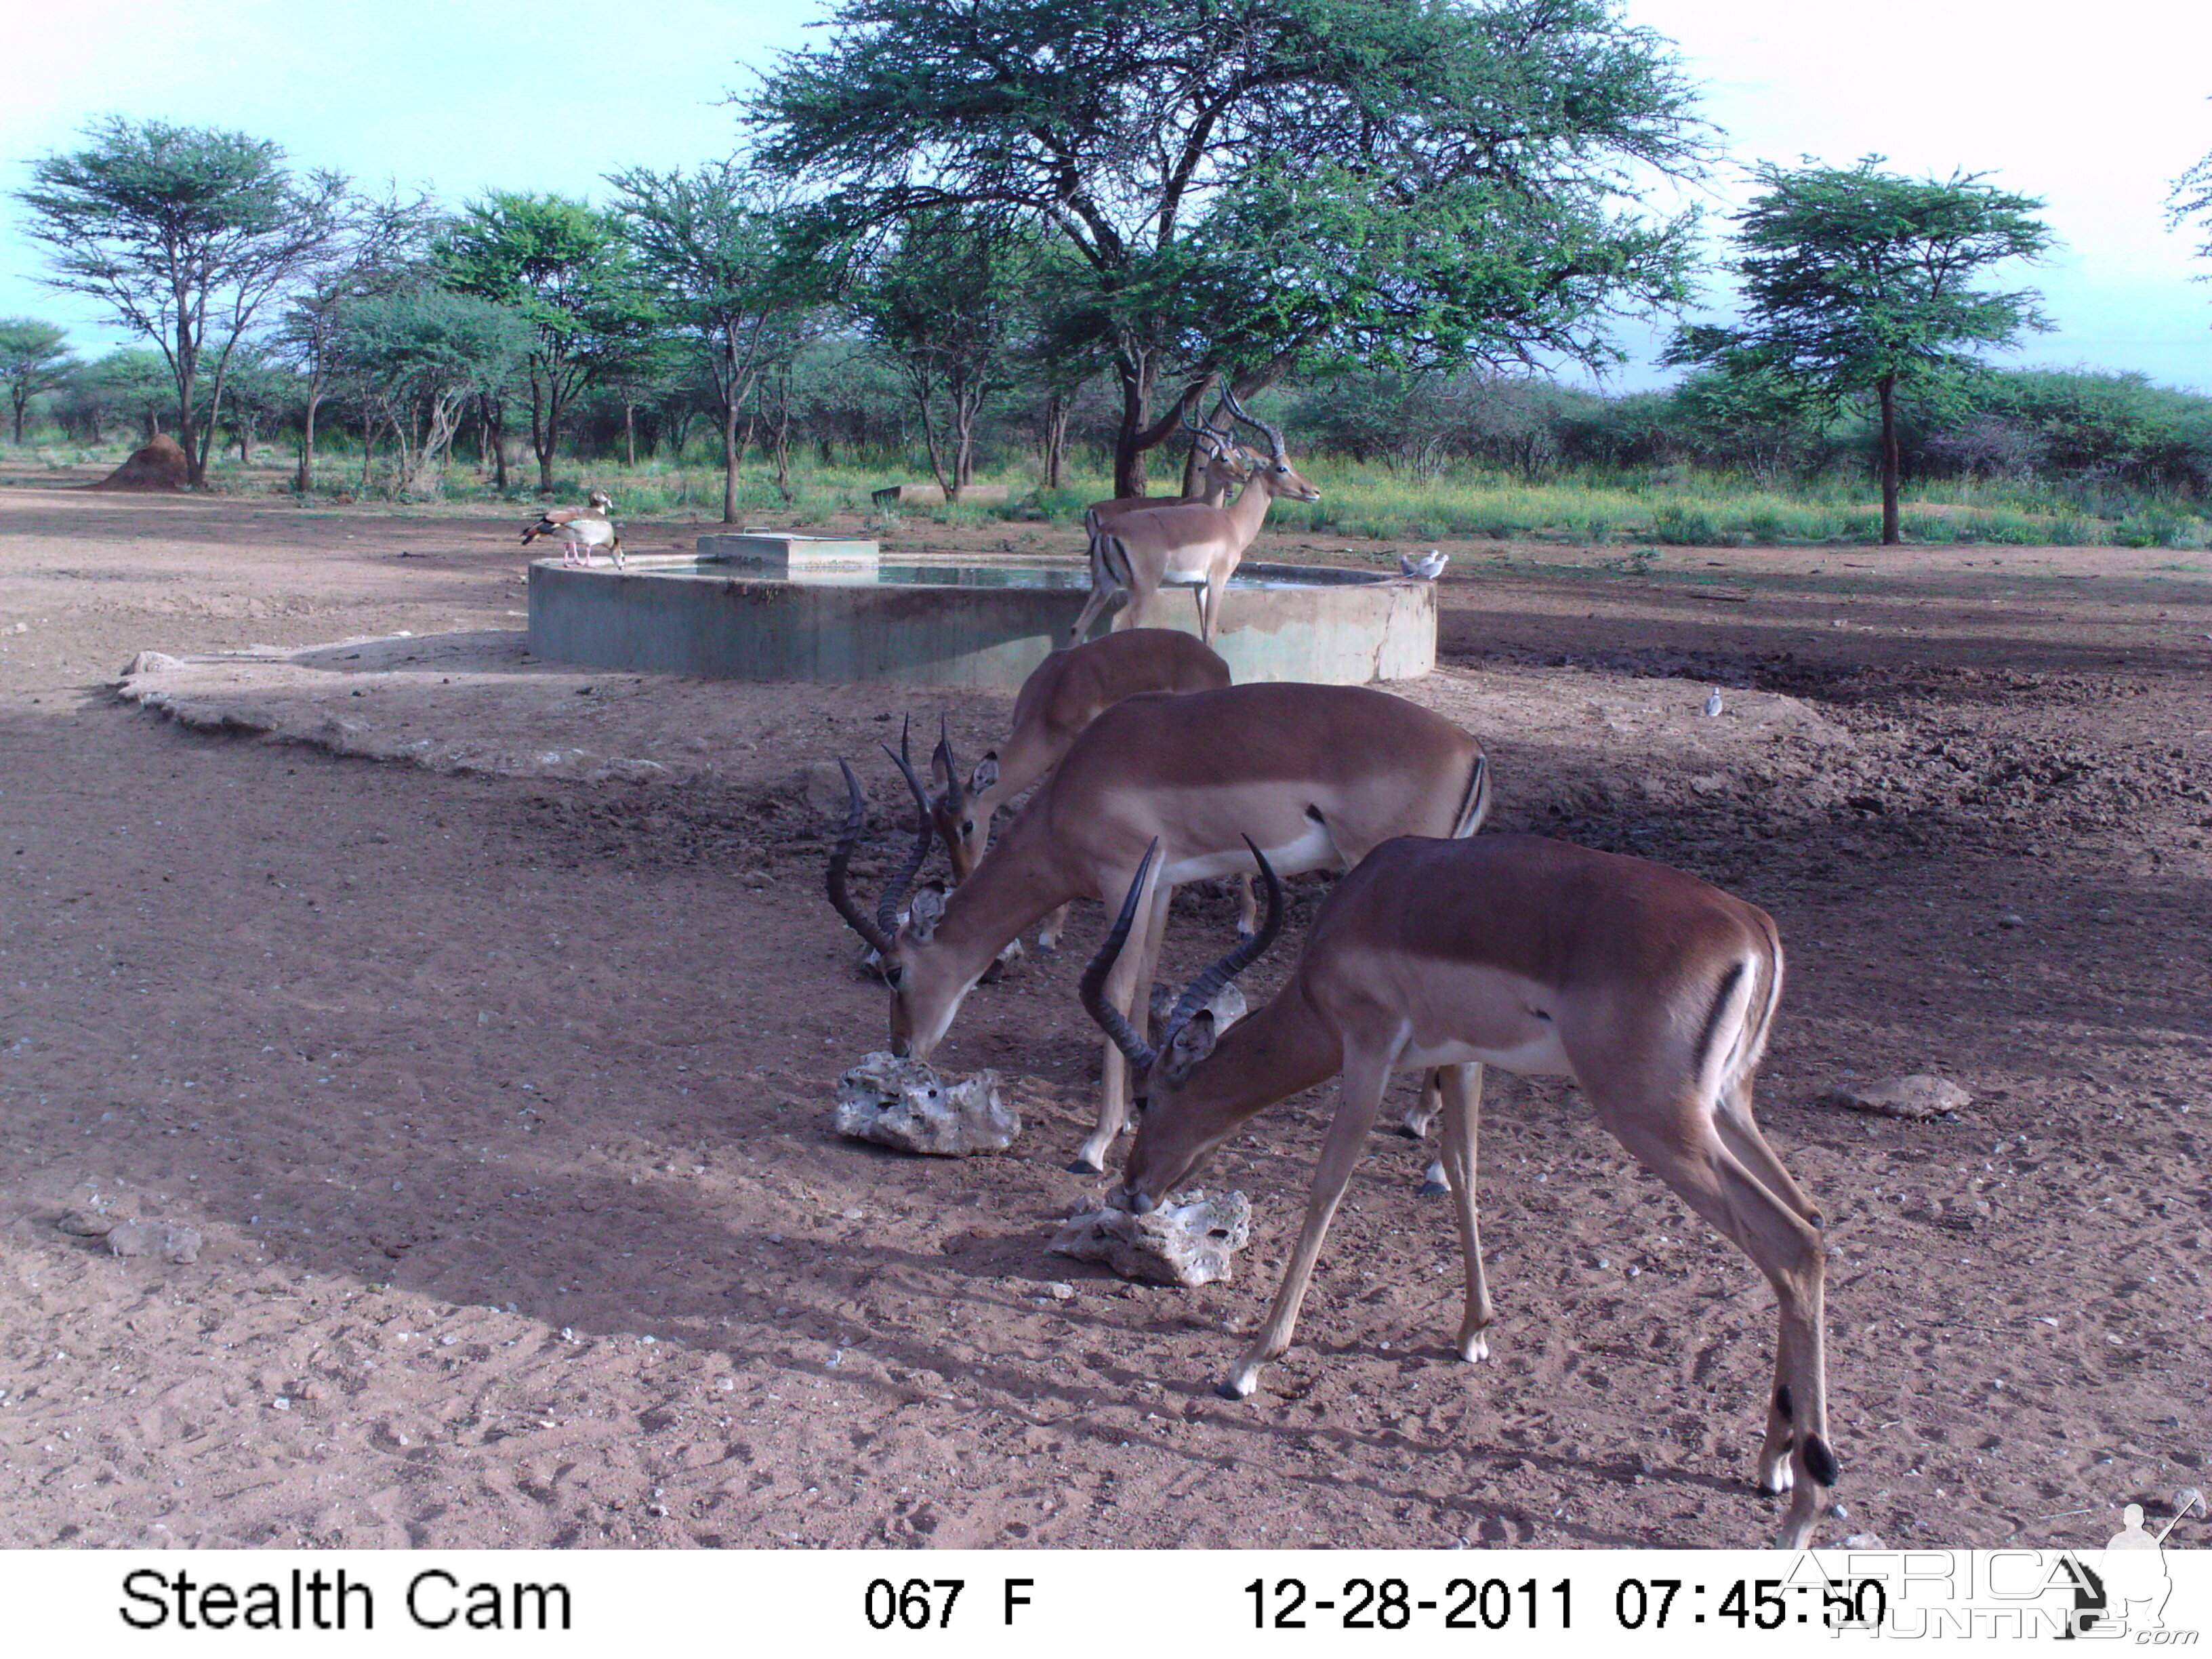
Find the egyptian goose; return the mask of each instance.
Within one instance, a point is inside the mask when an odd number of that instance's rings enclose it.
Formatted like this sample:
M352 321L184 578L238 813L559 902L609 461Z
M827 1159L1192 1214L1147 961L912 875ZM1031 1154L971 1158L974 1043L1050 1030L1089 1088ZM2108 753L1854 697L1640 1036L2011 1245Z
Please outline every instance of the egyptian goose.
M611 520L611 499L603 491L595 489L589 492L587 507L549 509L535 523L525 527L520 540L526 545L541 535L555 538L563 544L563 565L580 562L588 568L592 549L605 547L611 551L616 568L623 568L625 562L621 540Z

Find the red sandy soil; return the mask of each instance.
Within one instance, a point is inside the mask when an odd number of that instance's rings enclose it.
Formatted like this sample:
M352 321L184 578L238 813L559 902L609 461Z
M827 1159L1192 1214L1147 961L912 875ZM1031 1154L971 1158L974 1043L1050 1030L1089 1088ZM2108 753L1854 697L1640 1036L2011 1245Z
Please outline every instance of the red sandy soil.
M1204 1173L1254 1196L1256 1229L1234 1282L1187 1291L1131 1285L1045 1251L1057 1219L1100 1190L1062 1167L1087 1127L1098 1044L1073 994L1101 918L1079 905L1067 949L971 996L939 1063L999 1068L1030 1127L1011 1155L951 1164L842 1142L829 1128L835 1076L885 1036L885 1002L820 891L824 823L806 798L807 767L854 757L891 823L893 776L874 744L911 712L976 754L1002 732L1010 696L659 680L531 661L514 511L306 511L273 500L122 498L24 486L0 492L0 1546L1744 1546L1769 1537L1778 1510L1747 1485L1771 1363L1773 1298L1755 1272L1596 1127L1569 1086L1493 1077L1483 1126L1485 1237L1501 1320L1480 1367L1448 1357L1459 1291L1448 1208L1416 1194L1426 1148L1378 1133L1322 1259L1296 1346L1242 1404L1211 1392L1269 1298L1334 1091L1273 1109ZM1449 544L1439 672L1396 690L1467 723L1498 769L1497 827L1531 827L1683 866L1770 908L1790 950L1790 977L1759 1099L1770 1139L1832 1217L1827 1362L1842 1482L1820 1542L2101 1544L2131 1500L2160 1518L2212 1452L2204 1137L2212 1104L2210 559L2114 550L1673 550L1647 571L1614 549ZM1954 1118L1907 1123L1818 1104L1834 1083L1940 1072L1975 1097ZM198 1260L122 1259L56 1223L92 1204L198 1229ZM1207 892L1181 902L1169 957L1179 975L1223 948L1230 901ZM1270 535L1261 556L1367 562L1408 550ZM1013 526L968 544L1076 548L1071 530ZM228 661L154 667L127 702L115 682L139 651ZM698 525L629 523L637 552L689 544ZM1325 883L1295 883L1294 939ZM899 544L952 547L963 533L921 527Z

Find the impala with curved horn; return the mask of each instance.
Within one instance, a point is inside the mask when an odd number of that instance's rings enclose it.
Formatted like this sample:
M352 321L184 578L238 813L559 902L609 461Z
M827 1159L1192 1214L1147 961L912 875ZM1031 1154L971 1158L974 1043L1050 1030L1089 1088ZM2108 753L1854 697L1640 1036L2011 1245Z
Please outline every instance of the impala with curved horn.
M1318 502L1321 491L1289 465L1282 430L1247 413L1231 393L1224 392L1224 405L1234 417L1267 435L1272 459L1256 466L1234 505L1223 507L1188 501L1167 503L1128 511L1098 525L1090 541L1091 592L1068 635L1070 644L1079 642L1101 613L1139 606L1164 585L1193 586L1199 610L1200 638L1210 646L1218 629L1223 591L1247 548L1256 538L1271 504L1278 498Z
M1249 1395L1262 1364L1285 1352L1328 1227L1394 1070L1443 1067L1444 1162L1456 1214L1467 1288L1455 1349L1465 1360L1486 1358L1492 1311L1481 1264L1474 1183L1481 1066L1574 1079L1607 1131L1761 1269L1781 1304L1775 1380L1754 1476L1763 1491L1792 1493L1778 1547L1802 1548L1838 1469L1828 1437L1822 1326L1824 1255L1820 1216L1765 1140L1752 1117L1752 1088L1782 987L1783 951L1771 918L1754 906L1666 866L1525 835L1462 841L1401 838L1376 848L1323 902L1285 984L1272 1000L1218 1036L1201 1005L1259 951L1242 946L1191 986L1153 1048L1144 1044L1101 991L1142 908L1150 861L1131 883L1118 920L1082 981L1085 1006L1141 1074L1139 1127L1115 1200L1141 1214L1158 1206L1230 1136L1267 1106L1341 1073L1341 1097L1317 1164L1299 1238L1266 1322L1218 1391L1229 1399ZM1269 907L1261 941L1279 928L1280 885L1261 860Z
M1012 732L1002 747L987 752L967 779L962 781L948 736L943 735L932 759L931 817L951 859L954 884L967 879L987 848L994 815L1001 805L1024 792L1054 765L1101 711L1127 696L1147 690L1177 692L1222 689L1231 684L1229 667L1216 653L1192 635L1173 629L1130 629L1052 653L1026 679L1015 700ZM1053 949L1064 925L1066 906L1048 916L1037 940L1042 949ZM1248 878L1243 880L1242 932L1249 936L1255 912Z
M964 997L1005 945L1047 913L1079 896L1115 903L1155 839L1162 852L1148 870L1139 943L1118 963L1110 994L1124 1016L1144 1008L1174 887L1187 882L1253 871L1248 835L1285 873L1352 866L1370 848L1396 835L1472 835L1489 809L1489 775L1480 744L1447 719L1388 693L1361 687L1263 683L1189 694L1139 693L1108 707L1079 737L965 882L950 895L925 886L902 928L896 918L933 834L927 793L910 765L889 748L921 811L914 851L869 921L846 889L846 872L865 817L865 800L848 769L849 817L829 865L830 897L842 916L881 954L890 987L892 1050L925 1060L945 1034ZM1097 1125L1073 1167L1096 1170L1126 1120L1126 1073L1121 1048L1106 1044Z
M1195 496L1161 497L1146 495L1110 498L1093 502L1086 508L1084 522L1087 538L1095 539L1102 526L1111 523L1127 513L1166 506L1195 503L1217 507L1224 505L1229 489L1243 483L1261 463L1256 456L1208 421L1201 423L1188 404L1182 412L1182 428L1204 456L1200 493Z

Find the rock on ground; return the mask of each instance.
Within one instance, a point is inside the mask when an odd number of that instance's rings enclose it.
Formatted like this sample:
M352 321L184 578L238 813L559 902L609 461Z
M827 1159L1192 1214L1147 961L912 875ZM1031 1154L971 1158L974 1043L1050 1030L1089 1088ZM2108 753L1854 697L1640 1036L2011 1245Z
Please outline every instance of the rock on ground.
M842 1135L932 1156L958 1157L1006 1150L1021 1131L1020 1116L1000 1099L997 1073L986 1068L961 1082L947 1084L927 1064L877 1050L840 1077L834 1127Z
M1239 1190L1209 1197L1201 1190L1178 1194L1146 1215L1110 1208L1074 1216L1063 1224L1048 1248L1078 1260L1102 1261L1124 1278L1190 1288L1231 1278L1232 1255L1249 1241L1251 1210L1249 1200Z

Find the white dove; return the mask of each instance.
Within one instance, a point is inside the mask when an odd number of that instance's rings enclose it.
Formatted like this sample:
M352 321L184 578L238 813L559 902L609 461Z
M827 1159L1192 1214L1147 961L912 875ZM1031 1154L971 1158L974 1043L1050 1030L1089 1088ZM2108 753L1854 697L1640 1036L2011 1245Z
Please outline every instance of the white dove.
M1399 562L1402 575L1433 582L1439 578L1450 556L1431 548L1418 560L1404 555L1400 555Z

